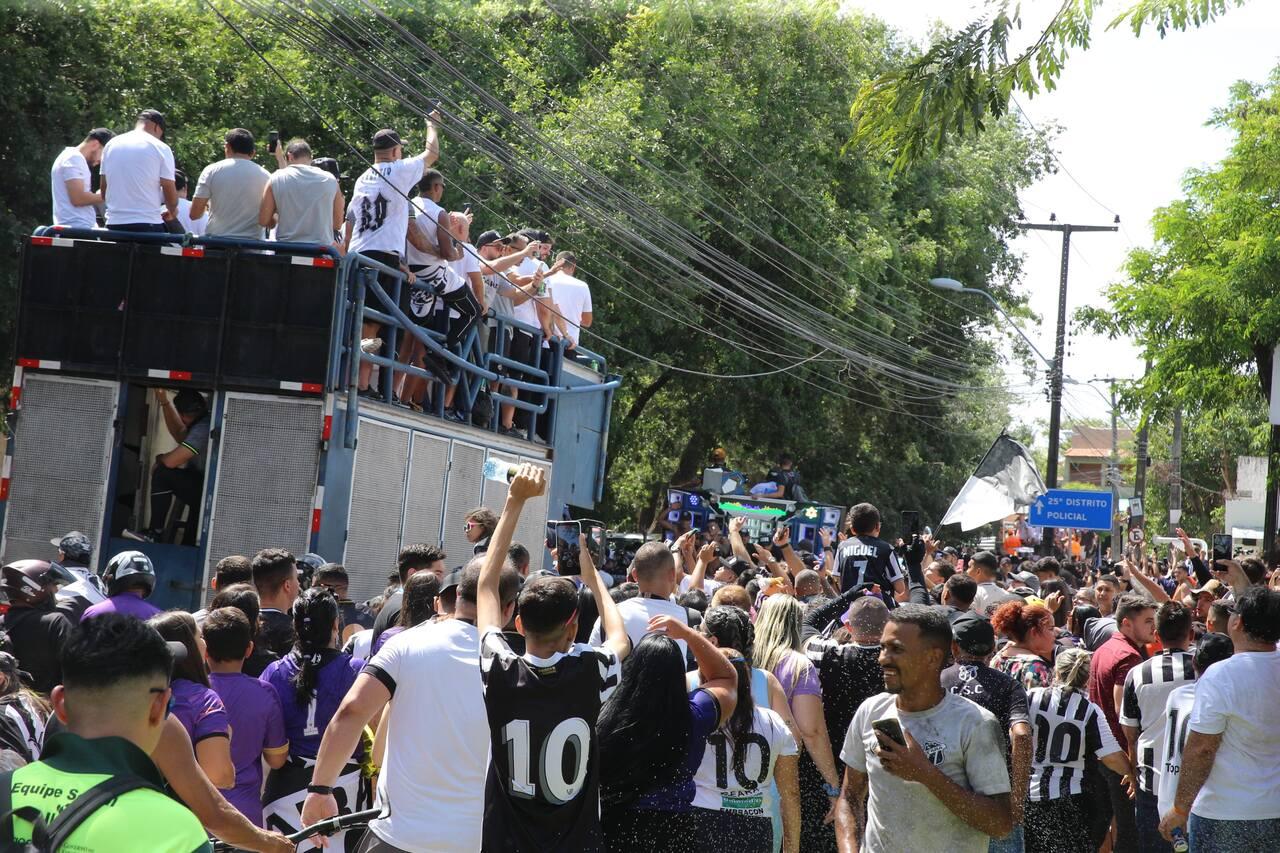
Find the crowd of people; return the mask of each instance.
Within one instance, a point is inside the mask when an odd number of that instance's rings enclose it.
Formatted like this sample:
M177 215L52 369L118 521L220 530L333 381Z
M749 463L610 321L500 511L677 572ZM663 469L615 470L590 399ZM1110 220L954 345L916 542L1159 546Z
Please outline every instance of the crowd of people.
M68 849L190 851L218 842L240 850L292 851L284 835L341 813L377 808L369 825L304 842L344 851L863 851L1275 851L1280 842L1280 575L1255 558L1207 562L1187 537L1168 571L1138 555L1092 571L1048 556L1013 562L984 551L964 555L924 537L886 542L875 506L855 505L841 531L823 530L818 542L792 542L784 525L767 546L744 542L742 518L638 546L622 577L606 580L600 552L584 534L571 558L564 541L514 542L523 508L547 487L541 469L525 464L516 471L501 513L478 507L464 516L472 552L456 560L429 543L403 548L384 594L364 603L350 600L347 567L274 547L217 563L208 606L194 613L155 607L156 567L141 551L113 555L99 578L88 538L74 531L55 539L57 559L16 561L0 568L0 585L8 602L0 664L0 759L14 810L6 820L18 842L60 835Z
M485 229L472 240L474 217L469 204L454 212L442 207L446 177L432 167L440 153L439 114L428 119L423 149L412 157L398 132L386 128L373 135L370 166L355 178L349 203L342 192L340 166L334 158L316 157L306 139L283 140L273 133L267 147L276 167L271 173L256 161L260 154L253 134L245 128L230 129L222 140L224 158L203 168L188 199L188 177L176 167L172 150L165 142L167 123L161 111L142 110L132 131L116 134L105 128L93 129L79 145L64 148L51 167L53 225L77 228L105 228L119 232L189 234L331 247L340 253L357 253L380 266L378 281L389 301L399 292L398 308L411 322L443 337L443 345L461 357L470 332L487 317L502 317L503 327L489 320L478 339L484 351L504 354L506 375L526 380L549 367L551 342L562 340L569 357L590 360L578 351L581 329L593 323L591 288L579 276L578 260L570 250L552 256L556 240L542 228L526 227L507 234ZM450 420L467 421L473 413L456 400L456 375L415 335L401 334L397 353L390 352L380 323L370 320L362 325L362 348L423 370L438 382L407 371L395 371L390 402L417 410L439 406ZM499 429L505 434L537 441L540 437L526 411L510 403L500 405ZM383 398L373 381L376 366L367 360L361 363L357 384L363 397ZM392 307L369 296L365 302L387 314ZM502 394L519 399L520 389L503 383ZM407 278L398 289L394 270Z

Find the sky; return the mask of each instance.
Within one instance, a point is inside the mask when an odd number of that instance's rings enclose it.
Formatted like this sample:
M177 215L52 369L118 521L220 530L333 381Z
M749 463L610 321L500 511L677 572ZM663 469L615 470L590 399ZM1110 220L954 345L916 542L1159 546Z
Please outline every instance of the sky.
M1255 0L1198 30L1171 34L1163 40L1150 28L1137 39L1127 27L1108 32L1096 26L1093 45L1086 51L1072 51L1055 91L1017 100L1036 126L1060 125L1053 149L1067 171L1045 178L1022 193L1023 210L1030 221L1044 222L1055 212L1059 223L1108 225L1118 213L1123 227L1118 233L1073 235L1069 266L1068 317L1080 305L1105 305L1104 289L1118 279L1128 248L1151 242L1150 219L1155 210L1180 196L1181 180L1187 169L1212 165L1228 153L1230 134L1204 125L1215 108L1226 103L1231 85L1238 80L1263 81L1280 58L1280 2ZM1023 322L1023 329L1045 355L1053 356L1062 235L1051 232L1032 232L1014 244L1024 257L1022 287L1041 322ZM982 4L967 0L848 0L847 5L879 16L919 43L925 43L934 21L956 28L980 16ZM1143 363L1135 347L1127 342L1098 338L1075 330L1068 339L1065 373L1080 381L1109 376L1128 378L1142 374ZM1095 383L1099 391L1068 386L1064 399L1064 429L1070 418L1110 418L1105 383ZM1028 0L1027 30L1035 30L1059 6L1058 0ZM1030 398L1018 421L1030 424L1048 417L1042 390ZM1097 20L1103 23L1134 0L1105 5ZM1026 383L1025 372L1010 368L1010 382Z

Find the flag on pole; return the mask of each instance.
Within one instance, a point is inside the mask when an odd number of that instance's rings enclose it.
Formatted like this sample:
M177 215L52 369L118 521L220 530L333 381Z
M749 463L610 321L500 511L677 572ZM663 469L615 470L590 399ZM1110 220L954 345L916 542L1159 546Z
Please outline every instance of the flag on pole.
M1026 448L1003 432L990 448L951 504L941 524L958 523L965 531L1019 512L1024 512L1038 497L1046 492L1046 487Z

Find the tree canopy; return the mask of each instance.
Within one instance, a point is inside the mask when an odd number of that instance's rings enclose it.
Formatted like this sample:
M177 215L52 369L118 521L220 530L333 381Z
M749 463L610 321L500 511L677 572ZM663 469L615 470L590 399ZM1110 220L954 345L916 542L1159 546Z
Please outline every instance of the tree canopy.
M924 155L910 173L893 172L890 158L841 149L848 133L847 92L906 63L894 33L877 20L839 12L836 3L598 4L565 9L539 2L440 3L422 7L388 6L383 21L357 3L345 8L376 32L420 40L423 49L386 51L366 31L308 47L264 4L219 2L217 7L304 97L298 98L205 3L105 0L0 7L13 46L0 60L6 82L0 97L9 119L0 130L0 157L15 167L2 196L10 245L49 217L48 166L58 151L98 124L123 130L141 107L165 110L178 166L193 178L221 153L221 135L231 126L303 136L355 176L373 130L394 126L417 144L421 114L410 107L426 87L515 154L498 160L445 121L441 167L447 176L446 207L474 201L478 228L508 229L539 222L575 253L594 294L596 324L582 343L605 354L625 380L615 405L604 519L646 524L665 483L692 474L713 446L725 446L734 464L759 476L782 450L795 455L811 495L842 503L871 499L887 514L918 508L935 521L1008 416L989 304L941 296L926 283L945 274L986 288L1017 311L1019 258L1009 250L1021 190L1050 167L1045 143L1006 118L944 152ZM632 229L662 236L683 251L669 265L629 239ZM603 212L575 201L606 189L644 203ZM358 68L394 69L415 91L399 96ZM499 110L443 71L429 48L503 105ZM585 179L538 139L552 140L592 173ZM0 273L11 306L15 257L7 255ZM766 304L788 307L763 319ZM928 383L945 375L946 390Z

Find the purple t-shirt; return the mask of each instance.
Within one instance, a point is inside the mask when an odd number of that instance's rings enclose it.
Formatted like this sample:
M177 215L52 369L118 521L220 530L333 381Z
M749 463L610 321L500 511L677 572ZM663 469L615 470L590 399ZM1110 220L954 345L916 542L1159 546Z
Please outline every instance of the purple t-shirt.
M664 783L637 798L630 808L663 811L686 811L690 809L696 791L694 777L705 752L707 739L716 729L720 711L719 704L709 692L699 687L689 694L689 703L691 714L690 736L684 765L678 768L675 778Z
M172 715L182 723L194 745L204 739L217 736L229 737L229 718L222 700L213 690L190 680L176 677L172 682Z
M99 615L109 613L119 613L134 616L144 621L162 612L161 610L137 595L127 591L110 597L105 600L91 606L85 610L80 619L81 622Z
M263 778L262 751L287 746L287 739L280 701L271 686L243 673L211 673L209 677L214 690L223 701L231 726L231 756L236 772L234 789L224 792L225 797L248 819L256 825L263 826L261 794Z
M817 669L807 656L798 652L792 651L783 657L775 667L773 673L778 678L789 706L796 695L813 695L821 697L822 693L820 678Z
M319 669L316 692L310 703L303 705L298 702L293 679L301 669L300 657L294 652L268 666L259 679L274 688L280 701L291 757L315 759L324 732L345 695L364 666L364 660L354 659L348 654L337 652Z
M379 635L377 640L371 651L371 656L377 653L392 638L405 630L403 626L398 625L388 628Z

